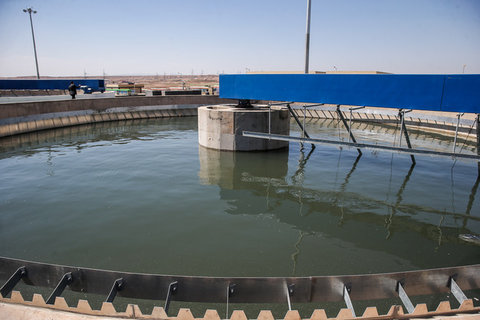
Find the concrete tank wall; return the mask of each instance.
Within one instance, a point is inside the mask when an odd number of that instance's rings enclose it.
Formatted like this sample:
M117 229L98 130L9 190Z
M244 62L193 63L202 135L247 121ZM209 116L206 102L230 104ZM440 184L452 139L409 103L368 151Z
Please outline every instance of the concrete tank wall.
M231 100L221 99L216 96L181 96L167 97L160 96L156 97L133 97L90 99L18 103L0 104L0 137L8 136L48 129L100 122L139 119L170 117L197 116L197 108L205 104L224 103Z
M288 135L290 131L290 115L288 109L279 107L273 107L270 113L268 108L237 108L230 105L222 105L218 106L206 106L198 108L198 125L199 145L213 149L235 151L254 151L279 149L288 147L288 141L280 141L245 137L242 135L243 131L264 132L269 132L269 121L271 133Z
M23 102L25 103L10 103L0 104L0 119L20 117L49 113L64 112L84 110L104 111L108 109L124 107L154 106L167 105L211 105L225 103L229 103L233 100L226 99L222 99L217 96L164 96L134 97L119 97L111 98L85 99L53 101Z

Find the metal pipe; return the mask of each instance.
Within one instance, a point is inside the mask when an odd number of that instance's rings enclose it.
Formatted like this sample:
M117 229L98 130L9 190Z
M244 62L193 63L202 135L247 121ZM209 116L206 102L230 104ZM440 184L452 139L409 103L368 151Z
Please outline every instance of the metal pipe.
M463 116L464 113L458 113L457 116L457 123L455 133L453 149L453 153L455 154L456 149L456 145L458 133L458 130L460 121L460 117Z
M51 304L52 306L55 302L56 297L60 296L63 292L67 285L71 284L73 281L72 271L64 274L62 278L46 301L46 304Z
M304 132L304 137L300 138L302 139L305 139L305 137L310 138L310 137L302 125L302 124L293 110L290 105L291 104L287 104L287 107L290 113L294 118L299 127L301 128L302 132ZM315 147L315 145L313 144L311 144L313 150ZM303 147L303 143L301 140L300 142L302 145Z
M414 307L410 299L403 288L401 282L398 282L397 284L397 288L398 294L408 313L413 313L415 308Z
M306 131L304 129L302 125L302 124L293 110L290 105L291 104L287 104L287 108L289 109L290 113L294 118L296 122L301 129L301 130L305 132L305 137L310 138L310 137Z
M366 106L362 106L358 107L351 107L349 108L350 112L349 125L349 133L351 134L350 132L351 124L353 113L352 114L353 110L355 110L364 109L365 107ZM350 141L350 136L349 138L349 143Z
M399 112L400 120L401 124L400 122L400 127L401 133L403 133L404 121L404 114L401 112ZM399 141L399 145L401 148L402 142L402 138L400 134Z
M476 117L476 142L477 154L480 155L480 114L477 114Z
M309 72L309 57L310 37L310 31L311 11L311 0L307 0L307 7L306 36L306 40L305 59L305 73L308 74Z
M307 138L275 134L268 135L268 134L256 132L243 131L243 136L250 137L286 141L294 141L315 144L328 144L342 146L354 147L358 150L361 148L385 150L386 151L394 151L403 153L445 156L450 157L454 156L458 158L471 159L478 161L480 161L480 155L468 154L454 154L450 152L446 152L421 149L413 149L374 144L358 143L325 139Z
M406 111L401 111L399 114L401 118L401 130L403 133L405 137L406 142L409 149L412 149L411 143L405 123L404 119ZM417 163L413 154L410 155L413 164ZM401 146L401 136L400 138L400 148ZM412 110L408 111L409 112Z
M268 108L269 106L268 122L268 131L270 135L271 133L271 106L269 103Z
M169 284L167 294L165 301L164 310L167 315L168 315L168 312L171 300L172 295L176 294L178 287L178 281L174 281Z
M350 127L351 129L352 114L352 108L350 108L350 112L349 123L349 129L348 127L349 134L349 138L348 142L350 142L351 136L352 134L350 130L351 130Z
M337 105L337 107L336 111L338 115L338 116L346 128L349 134L349 136L353 142L354 143L356 144L357 142L351 131L351 130L345 119L341 110L340 109L340 105ZM362 155L362 151L359 149L361 148L357 148L358 153ZM348 143L350 143L350 138L349 141Z
M350 110L356 110L363 109L366 107L364 106L361 106L357 107L352 107L348 109Z
M124 285L124 281L123 278L120 278L115 280L111 289L106 299L105 298L105 302L109 302L112 303L115 298L117 294L117 292L122 290Z
M319 104L314 104L304 105L304 107L311 107L322 106L325 104L323 103L317 103Z
M6 297L13 289L16 285L27 273L26 268L25 266L21 266L21 267L17 269L4 285L0 288L0 292L1 296Z
M269 105L273 106L284 105L294 103L292 102L285 102L271 103L270 101Z
M354 318L356 318L356 314L350 297L349 292L352 289L344 285L343 296L344 296L344 300L348 309L350 309Z
M226 312L225 319L229 319L228 315L229 313L229 302L230 290L230 286L227 287L226 304Z
M450 280L450 289L452 293L455 297L456 299L459 303L461 305L467 298L464 293L461 289L456 283L453 277Z
M305 130L306 114L306 106L304 106L303 109L303 127L302 136L304 139L305 135Z
M284 283L285 291L287 299L288 310L290 311L292 310L290 296L293 292L294 285L288 285L286 282Z
M234 292L236 285L237 284L229 284L227 288L226 305L226 315L225 319L229 319L229 299L230 297Z

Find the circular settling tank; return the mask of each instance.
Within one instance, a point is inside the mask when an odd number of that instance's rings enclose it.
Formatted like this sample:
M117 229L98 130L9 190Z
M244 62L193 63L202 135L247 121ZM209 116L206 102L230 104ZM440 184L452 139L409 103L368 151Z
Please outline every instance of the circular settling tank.
M477 162L418 155L414 166L408 155L366 150L359 156L356 149L319 145L313 150L306 144L291 143L288 149L252 153L219 151L198 146L197 118L175 118L115 122L65 128L0 139L0 255L42 262L125 271L170 274L218 276L299 276L377 273L480 263L478 247L461 241L457 236L464 233L480 233L480 207L476 185ZM307 121L307 131L314 137L348 140L347 132L334 121ZM354 124L357 140L391 144L394 130L386 127ZM411 131L412 145L451 151L451 139L437 135ZM472 152L473 147L463 144L461 152ZM302 134L292 125L292 135Z

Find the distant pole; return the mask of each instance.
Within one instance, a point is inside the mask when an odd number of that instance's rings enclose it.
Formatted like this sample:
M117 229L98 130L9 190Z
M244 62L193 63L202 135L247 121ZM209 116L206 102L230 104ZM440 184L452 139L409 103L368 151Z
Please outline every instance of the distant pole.
M310 30L311 10L311 0L307 0L307 12L306 31L306 41L305 60L305 73L308 74L309 72L309 56L310 36Z
M38 12L34 10L30 7L26 9L23 9L23 12L27 13L27 12L29 13L31 28L33 42L35 59L37 76L37 79L40 79L39 72L38 61L37 56L35 39L34 32L32 17L32 13L35 14Z

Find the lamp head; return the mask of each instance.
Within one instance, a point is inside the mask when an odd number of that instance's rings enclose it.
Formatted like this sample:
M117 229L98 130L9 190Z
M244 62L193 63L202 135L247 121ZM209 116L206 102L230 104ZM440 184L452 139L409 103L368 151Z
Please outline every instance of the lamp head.
M30 7L29 8L23 9L23 12L27 13L27 12L31 14L32 13L36 14L38 12L34 10Z

